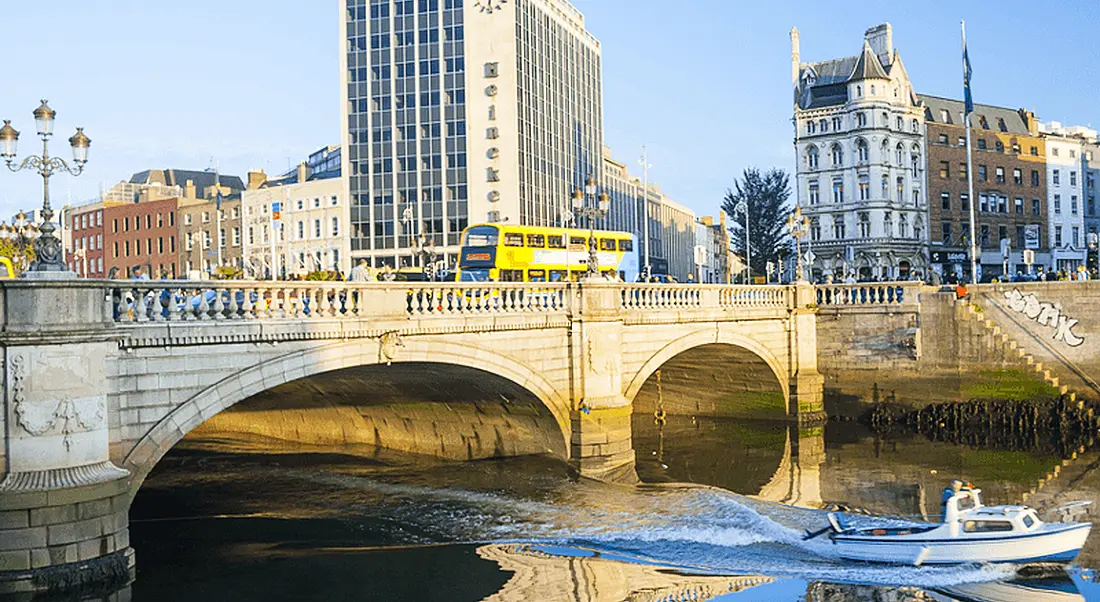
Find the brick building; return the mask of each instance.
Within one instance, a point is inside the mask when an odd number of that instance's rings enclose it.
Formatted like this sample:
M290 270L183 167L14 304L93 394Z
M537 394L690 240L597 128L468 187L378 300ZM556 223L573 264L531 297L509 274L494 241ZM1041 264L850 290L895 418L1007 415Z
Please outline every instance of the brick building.
M106 276L104 245L105 241L104 215L105 205L101 202L72 208L67 214L66 228L69 232L69 246L66 256L70 269L81 277L90 278L102 278Z
M1001 275L1006 261L1003 244L1008 246L1007 266L1009 275L1028 271L1022 255L1025 248L1035 251L1035 267L1052 265L1047 229L1047 183L1045 145L1038 131L1038 121L1032 112L976 104L971 118L976 220L983 275ZM924 105L927 136L927 186L929 201L929 233L932 269L944 274L970 275L969 251L970 221L963 102L926 95L919 95Z
M221 223L219 230L215 187L211 185L198 196L195 185L189 181L184 185L184 195L178 202L179 226L178 264L182 278L193 272L213 273L219 265L238 268L242 266L241 195L222 185Z
M176 215L179 199L171 198L130 203L106 205L103 212L104 246L106 275L111 276L113 271L118 278L130 277L135 267L141 266L150 278L176 278L179 274L177 263L178 256L177 239L178 233Z

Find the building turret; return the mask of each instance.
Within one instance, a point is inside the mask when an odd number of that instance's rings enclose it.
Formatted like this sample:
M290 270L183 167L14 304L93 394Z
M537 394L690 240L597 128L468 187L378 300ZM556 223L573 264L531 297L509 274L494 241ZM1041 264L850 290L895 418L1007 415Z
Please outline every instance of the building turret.
M792 27L790 34L792 53L792 85L797 88L800 74L800 35L797 27Z

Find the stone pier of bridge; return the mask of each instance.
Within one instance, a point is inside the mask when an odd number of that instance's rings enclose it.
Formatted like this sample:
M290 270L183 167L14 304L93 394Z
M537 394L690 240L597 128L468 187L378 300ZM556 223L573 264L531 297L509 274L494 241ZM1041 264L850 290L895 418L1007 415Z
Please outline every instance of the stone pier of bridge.
M618 481L636 480L631 430L632 403L644 383L666 362L684 352L712 344L733 347L756 368L745 374L765 375L781 393L783 415L802 425L823 419L822 378L817 369L815 289L809 285L777 286L659 285L600 282L547 284L381 283L26 281L0 282L0 352L4 410L0 420L0 593L62 590L93 582L131 579L136 560L127 535L130 502L155 464L189 432L235 405L282 386L343 371L405 363L448 365L509 380L531 394L551 418L564 456L581 476Z

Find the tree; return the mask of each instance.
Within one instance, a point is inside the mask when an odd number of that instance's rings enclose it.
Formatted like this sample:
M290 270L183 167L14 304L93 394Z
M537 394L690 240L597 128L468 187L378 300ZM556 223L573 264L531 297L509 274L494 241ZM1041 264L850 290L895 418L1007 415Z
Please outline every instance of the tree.
M736 208L742 202L748 207L751 270L757 275L766 273L766 264L770 261L776 263L776 270L780 269L780 259L788 253L788 236L786 222L789 212L787 201L791 194L788 175L784 170L774 168L764 172L755 167L745 168L741 179L735 181L733 190L728 190L723 200L722 209L730 217L731 225L730 229L731 241L735 252L745 257L745 214Z
M9 258L12 262L15 269L18 275L28 268L35 258L35 254L33 246L30 241L24 243L8 238L0 239L0 256Z

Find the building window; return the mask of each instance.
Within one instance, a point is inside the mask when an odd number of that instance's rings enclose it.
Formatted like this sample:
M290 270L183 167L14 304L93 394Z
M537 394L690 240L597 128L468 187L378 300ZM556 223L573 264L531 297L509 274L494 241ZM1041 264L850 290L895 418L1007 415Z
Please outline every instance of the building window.
M941 224L941 241L943 245L952 245L952 223L949 221L943 221Z
M809 205L818 205L820 201L819 195L820 197L819 185L817 181L814 181L809 184Z
M1003 167L996 167L995 172L996 182L1000 184L1005 183L1005 171Z
M884 235L889 238L893 238L893 220L891 212L886 212L884 216L883 225Z
M1013 180L1015 185L1022 185L1022 170L1018 168L1013 168Z
M1032 210L1032 216L1040 216L1041 212L1041 203L1039 199L1033 199L1031 204Z
M946 109L940 109L940 121L943 123L950 123L950 112Z
M1072 158L1076 158L1076 151L1072 149L1070 150L1069 151L1069 157Z
M980 245L983 249L990 246L990 233L988 225L982 225L980 229Z
M914 133L919 133L919 121L915 119L911 121L911 132Z
M332 237L339 237L339 218L334 215L331 219Z
M979 211L984 213L989 211L989 199L988 195L983 193L979 195Z
M843 215L835 215L833 219L834 239L841 240L846 238L845 225Z
M859 236L862 238L866 238L870 237L870 218L868 213L863 212L858 214L858 220Z
M1016 215L1023 215L1024 211L1024 202L1022 198L1015 198L1014 203L1014 209Z
M816 122L809 120L806 125L806 131L808 135L812 135L816 133Z
M201 222L204 223L209 223L210 219L209 212L205 211L201 213Z
M315 219L314 224L314 238L322 238L322 225L320 219Z
M820 129L822 133L824 133L828 132L828 123L825 119L821 119L819 122Z
M897 195L896 199L898 203L903 203L905 199L904 179L900 177L896 179L896 189Z
M969 203L969 198L968 193L960 193L960 210L964 212L968 212L970 208Z
M949 162L945 161L940 161L939 175L943 179L947 179L950 177L950 173Z
M807 164L810 169L816 169L818 166L819 157L818 156L818 152L817 147L811 146L807 153Z
M832 163L834 166L838 166L842 165L843 159L843 153L841 148L839 144L837 144L832 147Z
M978 180L984 182L988 181L987 166L983 165L979 165Z
M235 247L239 247L241 242L240 231L240 227L232 227L232 245Z
M1079 227L1073 226L1071 229L1072 246L1076 248L1080 246L1080 232Z
M210 231L204 229L203 234L203 248L208 250L211 246L211 236Z
M996 141L995 142L995 148L996 152L998 152L1003 153L1004 149L1004 146L1002 141L998 140Z
M810 230L811 240L816 241L821 241L821 230L820 219L817 217L813 217L810 221Z
M1070 206L1071 210L1071 214L1076 215L1078 214L1078 201L1077 203L1078 197L1075 195L1071 195L1071 204Z
M986 140L983 138L979 138L977 144L977 148L980 150L985 150L987 149Z
M837 179L833 181L833 202L838 204L844 202L844 188L842 180Z
M1052 171L1052 180L1054 185L1060 185L1060 170L1056 169Z
M941 209L945 211L949 211L951 207L951 195L949 191L941 192Z
M859 128L865 127L867 122L865 113L860 112L856 114L855 118L856 120L856 127Z
M1018 224L1015 228L1015 244L1016 248L1020 249L1024 248L1025 244L1024 240L1025 236L1024 232L1025 230L1024 226Z
M833 131L837 132L841 131L842 127L842 121L840 117L834 117L832 120L832 125Z
M889 199L889 179L887 175L883 175L881 179L881 198L885 199Z
M923 232L923 223L922 219L918 216L914 221L913 230L913 238L918 240L922 240Z
M959 147L965 147L966 145L966 138L962 136L959 136L957 142Z
M861 176L858 184L859 190L859 200L869 200L870 198L869 187L870 189L869 180L867 176Z
M1070 185L1072 186L1076 186L1077 184L1077 172L1075 171L1071 171L1070 174Z
M899 116L896 119L896 127L899 131L903 130L904 126L904 121L903 117Z
M1053 205L1055 215L1061 214L1061 199L1060 194L1054 194L1054 198Z
M938 140L939 144L941 144L945 145L949 144L949 138L947 134L941 134L938 136Z
M868 146L865 140L859 139L857 142L857 160L861 163L866 163L869 159L869 153Z
M1063 243L1063 226L1057 225L1055 228L1055 247L1062 247Z
M1031 184L1034 188L1040 186L1040 176L1038 170L1032 170L1031 175Z
M297 225L297 239L302 241L305 237L304 222L298 220Z
M960 171L960 180L966 181L969 175L968 167L966 163L960 163L959 169Z
M1000 195L997 199L997 212L1004 214L1008 213L1007 204L1008 198Z
M896 162L899 167L904 165L904 150L903 145L899 143L896 148Z
M909 233L908 230L908 225L907 216L903 213L899 218L899 238L908 238Z

